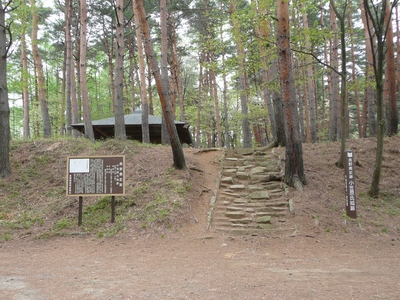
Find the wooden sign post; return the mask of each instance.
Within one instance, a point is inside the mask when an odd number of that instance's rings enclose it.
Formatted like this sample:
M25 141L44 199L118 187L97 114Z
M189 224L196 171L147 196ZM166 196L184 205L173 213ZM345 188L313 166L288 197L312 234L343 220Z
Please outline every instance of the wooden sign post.
M347 216L354 219L357 218L356 203L355 180L355 172L353 154L352 150L347 150L344 155L345 155L344 167L345 171L344 180L345 178L345 196L346 212Z
M111 196L111 222L115 222L115 195L125 195L125 156L71 156L67 158L67 169L66 192L67 196L79 196L79 209L78 226L82 225L82 216L83 196Z

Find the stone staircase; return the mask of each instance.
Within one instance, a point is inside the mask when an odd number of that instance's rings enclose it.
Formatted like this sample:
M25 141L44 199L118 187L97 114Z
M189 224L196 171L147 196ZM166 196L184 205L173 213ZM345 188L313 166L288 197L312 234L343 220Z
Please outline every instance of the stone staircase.
M251 235L264 234L288 233L294 231L287 227L286 220L289 213L288 187L282 182L283 172L280 158L274 153L274 149L270 150L254 149L226 149L223 159L218 191L215 196L211 199L211 209L209 213L209 219L208 226L210 230L231 234Z

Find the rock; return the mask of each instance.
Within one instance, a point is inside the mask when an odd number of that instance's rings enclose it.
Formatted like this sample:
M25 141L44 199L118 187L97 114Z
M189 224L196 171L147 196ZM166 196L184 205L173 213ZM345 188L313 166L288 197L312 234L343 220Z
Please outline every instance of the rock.
M225 177L221 179L221 183L224 183L233 184L233 178L231 177Z
M266 170L266 168L264 167L254 167L256 168L252 168L250 172L251 175L260 174L264 173Z
M230 169L225 169L223 172L223 176L232 176L232 174L236 173L236 169L232 169L232 168Z
M229 188L233 190L240 190L245 189L245 185L231 185Z
M239 199L234 199L233 203L239 204L243 204L247 203L247 200L242 198L237 198Z
M262 216L264 217L260 217L256 219L256 222L259 223L267 224L271 224L271 216Z
M256 191L249 194L249 197L252 199L268 199L270 198L268 192L269 191L264 190L262 191Z
M241 219L245 217L245 213L243 212L228 212L226 213L226 217L227 217L231 219Z
M249 176L247 172L237 172L236 177L237 179L242 180L248 180Z
M233 206L230 206L225 209L228 211L242 211L242 208Z

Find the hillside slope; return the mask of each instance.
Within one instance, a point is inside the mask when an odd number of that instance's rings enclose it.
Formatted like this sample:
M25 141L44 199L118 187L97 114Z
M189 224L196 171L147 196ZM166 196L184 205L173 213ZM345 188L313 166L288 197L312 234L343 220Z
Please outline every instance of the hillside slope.
M12 176L0 181L0 240L42 238L57 235L81 235L98 236L165 234L179 231L189 235L194 229L197 233L206 231L209 201L215 190L215 186L219 173L222 150L185 149L188 171L179 171L172 169L172 153L168 146L144 145L134 142L108 140L92 144L86 140L61 139L57 140L13 141L11 148ZM357 220L349 220L344 213L344 193L343 170L334 166L339 154L339 143L303 144L305 169L308 182L303 194L290 189L290 197L294 204L293 213L288 216L288 221L293 229L293 234L313 235L324 233L398 234L400 223L400 137L386 138L381 184L382 198L370 199L367 195L373 169L376 141L372 139L348 140L347 147L355 152L356 170ZM126 155L126 196L117 197L116 223L110 223L110 197L84 197L83 226L77 227L78 205L77 197L65 196L66 160L68 155L122 155ZM284 160L284 148L272 149Z

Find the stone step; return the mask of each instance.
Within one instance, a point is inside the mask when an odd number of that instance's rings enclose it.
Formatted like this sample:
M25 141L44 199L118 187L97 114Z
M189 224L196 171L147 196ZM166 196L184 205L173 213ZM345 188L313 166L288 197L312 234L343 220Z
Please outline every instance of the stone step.
M213 213L213 221L218 222L242 220L247 219L245 220L250 219L254 222L257 222L257 219L261 217L282 218L287 216L288 212L286 211L256 211L252 212L246 211L217 211Z
M285 192L286 187L280 180L282 177L281 163L280 158L268 151L249 149L226 149L221 171L221 178L219 182L219 188L213 208L210 223L210 228L217 231L235 234L260 234L278 232L282 231L289 211L289 204Z
M228 235L237 236L244 236L248 235L261 236L279 236L283 235L287 236L292 234L294 230L293 228L251 228L249 229L244 227L242 228L219 227L214 229L217 232L221 232L219 233Z

